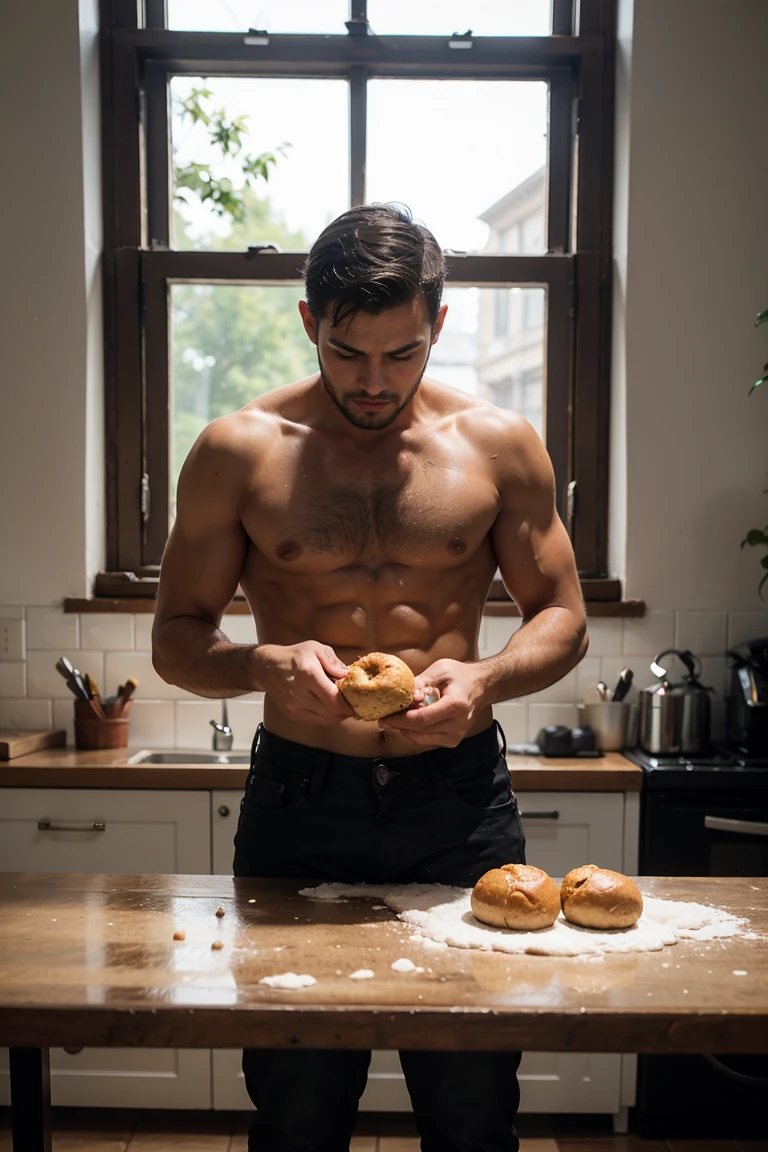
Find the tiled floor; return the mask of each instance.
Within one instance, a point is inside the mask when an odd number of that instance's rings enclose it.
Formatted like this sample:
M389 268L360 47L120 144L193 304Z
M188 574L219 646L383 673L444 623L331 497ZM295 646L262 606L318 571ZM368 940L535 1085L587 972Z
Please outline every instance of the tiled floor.
M247 1152L248 1113L203 1113L90 1109L53 1109L53 1152ZM689 1139L645 1140L633 1135L617 1136L613 1134L609 1117L521 1115L517 1123L521 1152L768 1152L768 1140ZM349 1152L420 1152L420 1145L412 1117L407 1115L363 1114L359 1119ZM0 1109L0 1152L11 1152L9 1109Z

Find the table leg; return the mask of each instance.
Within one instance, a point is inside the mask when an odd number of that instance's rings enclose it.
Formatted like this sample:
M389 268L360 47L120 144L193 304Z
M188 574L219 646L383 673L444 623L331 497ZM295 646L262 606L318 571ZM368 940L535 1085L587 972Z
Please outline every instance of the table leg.
M50 1073L49 1048L10 1048L10 1063L12 1146L14 1152L51 1152Z

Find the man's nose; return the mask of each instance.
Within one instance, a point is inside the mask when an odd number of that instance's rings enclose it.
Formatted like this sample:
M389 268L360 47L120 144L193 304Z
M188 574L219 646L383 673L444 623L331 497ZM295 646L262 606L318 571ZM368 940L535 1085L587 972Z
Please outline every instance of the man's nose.
M379 361L371 360L366 364L365 369L362 375L361 384L367 394L374 396L386 389L386 382L384 378L383 366Z

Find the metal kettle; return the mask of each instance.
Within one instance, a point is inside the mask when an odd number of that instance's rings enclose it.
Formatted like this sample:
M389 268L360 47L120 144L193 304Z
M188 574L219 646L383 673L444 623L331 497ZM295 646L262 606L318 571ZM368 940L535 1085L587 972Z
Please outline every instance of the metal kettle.
M658 654L649 666L659 682L641 690L639 696L638 744L648 753L660 755L690 755L708 750L710 743L711 709L710 694L714 689L701 684L699 678L702 668L701 662L691 651L669 648ZM672 683L660 661L669 654L677 655L688 670L680 683Z

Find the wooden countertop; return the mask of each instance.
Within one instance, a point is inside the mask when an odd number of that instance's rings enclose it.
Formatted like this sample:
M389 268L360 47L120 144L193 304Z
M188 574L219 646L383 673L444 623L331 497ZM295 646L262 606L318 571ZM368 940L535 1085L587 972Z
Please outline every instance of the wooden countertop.
M388 910L363 899L333 904L299 897L302 880L249 880L218 876L142 876L0 873L3 946L0 950L0 1045L31 1047L74 1046L214 1047L269 1046L484 1049L501 1048L548 1051L768 1053L768 879L636 878L644 895L707 902L749 919L751 931L763 936L680 942L659 952L563 958L454 949L430 950L407 939L411 931ZM261 977L290 971L315 975L316 985L297 991L277 990L258 983ZM403 956L426 968L423 973L395 973L389 966ZM349 980L349 972L372 968L373 979ZM186 931L185 941L172 940L176 928Z
M248 764L223 765L209 764L145 765L128 765L127 761L137 750L78 751L72 748L49 748L0 763L0 787L48 787L195 790L224 789L243 790L248 772ZM619 753L608 753L597 759L508 756L514 791L642 791L643 771Z

